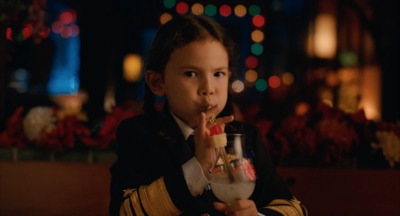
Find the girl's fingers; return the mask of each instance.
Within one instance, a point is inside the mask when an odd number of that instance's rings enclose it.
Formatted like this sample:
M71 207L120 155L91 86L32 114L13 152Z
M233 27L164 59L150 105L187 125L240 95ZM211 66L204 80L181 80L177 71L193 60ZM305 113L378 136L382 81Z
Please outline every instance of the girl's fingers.
M214 124L222 125L224 128L224 124L231 122L234 120L234 116L232 115L228 116L222 117L216 119L216 123ZM213 125L209 120L207 123L207 128L211 128Z
M203 111L200 116L200 119L199 124L197 128L197 129L200 134L204 134L206 131L208 118L207 118L205 113Z
M222 212L224 212L228 206L226 204L219 202L215 202L213 203L216 210Z

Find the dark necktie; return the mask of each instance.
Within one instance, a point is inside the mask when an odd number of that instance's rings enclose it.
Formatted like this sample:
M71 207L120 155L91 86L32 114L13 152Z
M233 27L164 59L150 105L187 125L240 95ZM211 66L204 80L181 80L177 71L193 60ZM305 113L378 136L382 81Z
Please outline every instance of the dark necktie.
M186 142L189 146L193 155L194 155L195 151L195 147L194 136L192 135L190 135L186 141Z

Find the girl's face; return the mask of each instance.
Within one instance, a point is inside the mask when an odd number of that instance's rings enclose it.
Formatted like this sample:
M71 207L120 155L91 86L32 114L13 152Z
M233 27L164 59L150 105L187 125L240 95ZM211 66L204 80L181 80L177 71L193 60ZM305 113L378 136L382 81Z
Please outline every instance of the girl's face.
M171 54L169 60L166 65L164 73L164 78L161 85L168 100L170 111L191 127L195 128L198 124L200 113L205 111L209 108L216 106L214 116L217 116L223 109L226 104L228 95L228 86L230 73L228 67L228 55L225 49L221 43L210 38L203 40L194 41L180 48L175 49Z

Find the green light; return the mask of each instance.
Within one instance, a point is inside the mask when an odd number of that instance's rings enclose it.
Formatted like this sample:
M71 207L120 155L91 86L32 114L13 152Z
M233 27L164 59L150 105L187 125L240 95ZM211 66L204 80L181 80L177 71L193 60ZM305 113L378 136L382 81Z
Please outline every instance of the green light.
M205 14L209 16L213 16L217 13L217 9L216 6L212 5L214 4L209 4L205 7L204 11L205 9Z
M176 2L175 0L163 0L164 6L167 8L173 8L175 6Z
M251 45L251 51L253 54L258 56L259 55L263 53L263 45L259 43L255 43Z
M254 4L252 4L251 6L250 4L248 11L249 9L249 13L251 16L255 16L260 14L261 12L261 10L259 6Z
M257 90L261 92L266 90L268 86L268 84L266 80L262 79L258 79L255 83L255 86Z
M358 61L358 57L356 53L351 51L344 51L346 52L342 52L339 56L339 59L340 63L344 66L353 66L357 65Z

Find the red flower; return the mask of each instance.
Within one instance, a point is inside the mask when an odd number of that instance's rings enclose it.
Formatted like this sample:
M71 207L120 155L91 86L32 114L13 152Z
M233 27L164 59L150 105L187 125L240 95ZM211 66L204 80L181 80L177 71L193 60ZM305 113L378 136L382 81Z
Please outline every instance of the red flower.
M141 104L135 101L126 101L123 105L115 107L112 113L107 115L104 119L102 126L95 137L85 137L81 136L80 138L82 142L86 145L91 147L95 147L106 148L115 138L116 131L119 124L123 120L142 113Z
M1 133L0 136L0 146L3 147L18 147L20 148L27 147L29 142L28 141L24 133L23 126L23 121L22 114L24 110L24 106L19 106L15 111L11 117L7 120L6 126L6 130Z

